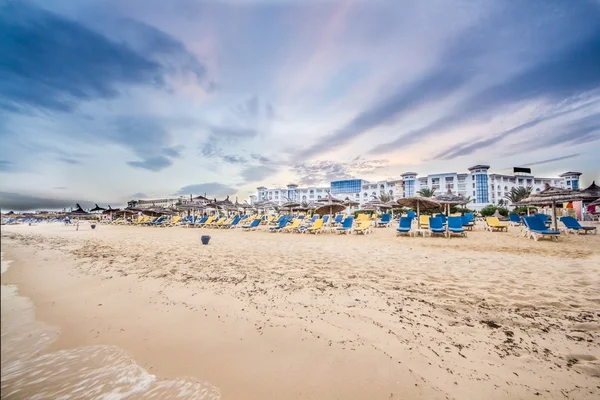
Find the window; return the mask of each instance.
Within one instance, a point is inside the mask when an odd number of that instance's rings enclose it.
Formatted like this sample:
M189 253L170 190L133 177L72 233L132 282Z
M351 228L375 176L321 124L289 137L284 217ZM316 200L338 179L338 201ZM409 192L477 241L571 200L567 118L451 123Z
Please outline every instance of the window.
M306 201L307 199L306 195L302 196L302 201Z
M361 197L360 196L359 193L356 193L355 196L357 198Z
M380 190L383 190L381 191L385 190L385 185L381 184L380 186Z
M368 197L368 193L366 191L363 196L366 198Z
M507 191L508 189L507 185L506 187L505 185L504 190Z
M474 189L476 186L476 184L474 183L472 185Z
M317 199L321 199L322 198L320 194L319 196L318 194Z
M393 195L393 190L389 190L389 195Z
M474 197L476 195L476 191L475 191L472 192Z
M309 193L312 195L314 194L314 190L311 189Z
M359 193L361 189L361 185L362 181L359 179L353 179L351 180L347 180L331 182L330 189L332 195L344 193Z
M475 176L473 174L472 176L472 180L474 181L475 180Z
M478 203L489 203L488 192L488 176L484 174L476 175L476 185L477 183L476 190L477 194L476 195Z
M372 196L376 196L376 192L372 192Z

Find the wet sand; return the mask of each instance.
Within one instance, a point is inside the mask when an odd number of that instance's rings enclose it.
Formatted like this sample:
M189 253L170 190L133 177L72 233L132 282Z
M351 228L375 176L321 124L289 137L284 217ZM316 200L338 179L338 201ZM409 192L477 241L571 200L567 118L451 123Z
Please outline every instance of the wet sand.
M600 388L600 236L567 236L558 243L525 240L514 227L507 233L473 232L465 239L395 237L393 229L379 229L369 236L305 235L199 229L101 226L95 231L49 224L34 226L2 226L2 250L13 263L1 282L17 284L20 294L34 300L36 318L61 329L47 350L52 352L84 346L110 345L126 351L145 370L163 380L188 378L213 384L225 399L311 398L318 399L410 398L575 399L598 398ZM209 246L200 246L199 236L208 232L213 237Z

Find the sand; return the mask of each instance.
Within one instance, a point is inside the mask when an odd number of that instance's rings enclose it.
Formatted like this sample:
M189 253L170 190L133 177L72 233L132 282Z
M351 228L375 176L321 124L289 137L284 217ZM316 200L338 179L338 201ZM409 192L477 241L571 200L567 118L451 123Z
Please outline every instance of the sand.
M567 235L558 242L527 240L519 235L519 228L510 228L508 233L470 232L468 238L422 238L396 237L394 229L377 229L370 236L309 235L221 230L100 225L94 232L86 224L78 230L58 224L42 224L35 226L2 226L2 250L13 263L1 283L18 285L19 294L33 300L36 318L60 329L47 351L52 352L86 346L107 345L122 349L143 368L163 380L192 377L218 387L222 399L538 399L596 399L600 394L600 235ZM212 236L209 246L200 246L200 236L207 233Z

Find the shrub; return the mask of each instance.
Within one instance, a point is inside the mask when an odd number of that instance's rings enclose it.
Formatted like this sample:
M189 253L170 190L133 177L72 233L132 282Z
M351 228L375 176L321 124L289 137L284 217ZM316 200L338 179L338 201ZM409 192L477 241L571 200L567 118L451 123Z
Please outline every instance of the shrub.
M484 217L491 216L495 214L497 210L502 216L507 217L509 213L509 210L505 208L492 205L489 205L480 210L480 214Z

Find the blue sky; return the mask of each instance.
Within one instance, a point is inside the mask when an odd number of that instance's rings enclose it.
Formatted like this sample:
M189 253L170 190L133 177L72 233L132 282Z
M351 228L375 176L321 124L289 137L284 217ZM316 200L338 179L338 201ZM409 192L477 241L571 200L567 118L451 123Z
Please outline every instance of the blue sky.
M410 169L423 174L465 170L472 165L486 162L496 172L507 172L513 166L530 165L536 175L553 176L571 169L582 171L584 184L600 176L600 0L558 1L397 1L239 0L235 1L161 0L101 1L56 0L50 3L43 1L0 1L0 204L4 209L18 206L61 208L75 201L120 205L131 197L200 194L246 198L260 185L321 184L339 178L390 179Z

